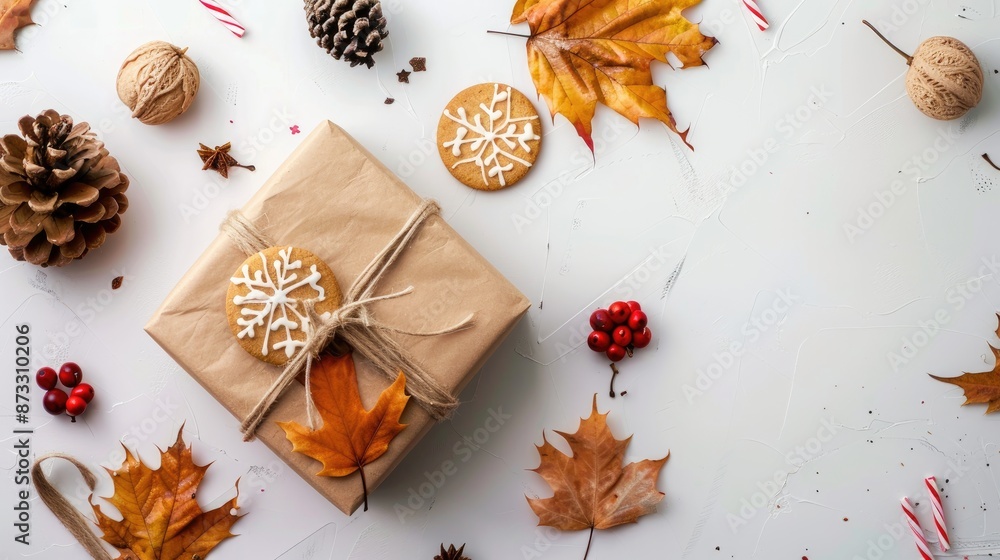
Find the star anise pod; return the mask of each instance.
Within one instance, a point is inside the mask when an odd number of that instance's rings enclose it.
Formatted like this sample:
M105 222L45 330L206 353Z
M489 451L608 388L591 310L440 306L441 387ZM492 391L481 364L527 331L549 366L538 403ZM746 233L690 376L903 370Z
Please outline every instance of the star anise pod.
M228 153L231 148L231 143L228 142L221 146L217 146L213 149L203 144L199 144L198 154L204 163L203 170L213 169L221 174L224 178L228 178L228 171L230 167L241 167L253 172L256 168L252 165L242 165Z
M471 560L471 559L463 555L465 544L456 550L455 546L452 543L446 551L442 542L440 554L434 557L434 560Z

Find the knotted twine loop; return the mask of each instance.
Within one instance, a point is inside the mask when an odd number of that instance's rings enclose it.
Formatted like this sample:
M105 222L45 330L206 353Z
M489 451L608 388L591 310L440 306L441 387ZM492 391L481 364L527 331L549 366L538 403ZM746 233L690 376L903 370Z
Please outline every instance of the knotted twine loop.
M80 472L91 492L95 489L97 482L96 476L84 465L71 456L60 453L49 453L36 459L31 470L31 479L41 500L76 539L90 555L95 560L111 560L111 556L106 552L98 538L91 529L91 523L53 486L43 472L42 463L50 459L60 458L70 462Z
M304 301L304 310L309 320L305 344L288 363L241 425L245 441L252 441L260 424L279 397L301 371L305 371L306 410L310 429L316 429L316 410L311 391L310 377L313 360L337 336L370 361L377 371L392 382L401 370L407 375L407 393L436 420L447 419L458 405L458 400L427 372L390 334L404 334L414 336L436 336L454 333L470 327L473 321L472 314L452 326L429 332L416 332L388 326L372 316L369 306L375 302L399 298L412 293L412 286L390 294L375 296L373 292L386 272L402 253L427 218L440 212L437 202L424 200L397 234L359 275L344 296L341 307L323 318L315 310L315 301ZM241 251L250 256L274 245L258 228L237 210L232 212L221 228Z

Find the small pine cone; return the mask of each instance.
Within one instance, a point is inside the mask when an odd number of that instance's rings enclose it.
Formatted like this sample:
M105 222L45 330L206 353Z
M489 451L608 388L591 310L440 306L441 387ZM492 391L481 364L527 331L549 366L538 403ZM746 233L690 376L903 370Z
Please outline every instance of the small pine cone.
M86 123L74 124L71 117L49 109L36 117L24 116L18 123L21 135L6 135L0 141L0 244L5 245L14 258L42 266L64 266L103 244L107 235L116 231L121 225L120 214L126 211L129 203L125 194L130 181L121 171L117 161L111 156Z
M385 18L379 0L305 0L305 8L311 37L318 39L316 43L338 60L342 59L350 63L352 67L363 64L370 68L374 65L373 55L382 50L383 46L382 42L388 35Z

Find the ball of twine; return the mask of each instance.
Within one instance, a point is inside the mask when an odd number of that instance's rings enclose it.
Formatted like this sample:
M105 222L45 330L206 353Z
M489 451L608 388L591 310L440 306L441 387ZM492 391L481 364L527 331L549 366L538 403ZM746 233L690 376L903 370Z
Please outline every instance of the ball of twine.
M960 41L950 37L937 36L928 39L922 43L914 53L906 79L907 91L917 108L927 115L939 120L952 120L960 117L977 105L982 98L984 77L979 61L969 47Z
M862 22L870 28L888 45L905 59L909 66L905 82L908 95L919 110L930 117L940 120L952 120L961 117L978 104L983 94L984 76L980 63L970 48L959 40L951 37L937 36L925 40L911 56L894 45L868 21Z

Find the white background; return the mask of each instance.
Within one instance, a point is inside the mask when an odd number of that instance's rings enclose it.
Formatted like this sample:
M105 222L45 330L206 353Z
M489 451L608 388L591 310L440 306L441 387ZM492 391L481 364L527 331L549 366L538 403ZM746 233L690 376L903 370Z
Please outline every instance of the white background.
M682 129L690 125L693 153L660 123L643 122L640 130L602 106L595 121L596 159L562 117L545 123L542 155L526 180L500 193L478 193L453 180L438 159L433 139L440 112L453 94L488 79L510 83L534 99L522 40L486 34L486 29L507 30L511 1L387 0L390 40L372 71L333 60L308 37L300 2L227 2L249 32L237 40L195 1L39 0L33 12L39 26L21 32L18 52L0 53L0 130L13 134L18 117L51 107L93 124L132 180L124 226L103 248L62 270L42 270L7 259L0 277L3 430L13 429L13 325L30 322L37 366L75 359L99 395L81 423L45 416L36 390L31 420L33 453L63 450L94 466L118 466L121 439L153 463L182 424L199 462L214 462L198 498L206 508L228 499L238 476L245 517L212 558L431 559L440 542L466 543L473 559L582 559L587 534L539 530L523 495L548 495L534 468L543 428L574 431L595 393L617 436L633 435L630 460L672 454L659 479L666 496L657 514L596 536L590 558L911 559L917 553L900 523L899 497L912 496L925 527L932 527L921 480L938 475L957 554L1000 553L999 417L984 417L984 405L961 408L962 390L927 377L989 370L999 305L1000 175L979 157L989 151L1000 162L1000 3L995 0L763 0L772 28L759 33L737 0L707 0L686 13L720 39L703 67L680 72L658 64L654 72ZM236 421L163 353L141 329L156 307L213 237L227 210L241 206L315 125L327 118L339 123L420 194L441 201L447 220L536 304L464 394L458 415L435 429L372 496L370 512L345 517L259 443L241 443ZM878 23L907 51L934 34L957 36L975 50L988 76L982 105L959 122L941 123L921 115L904 94L905 63L859 23L863 17ZM138 45L159 38L187 48L202 72L201 90L191 110L172 124L151 128L129 118L113 87L120 62ZM580 345L590 309L629 297L639 299L650 316L656 343L622 365L617 387L629 395L607 398L608 362ZM0 463L8 472L0 487L0 549L7 558L84 558L69 535L37 501L32 504L31 546L13 544L14 440L3 438ZM196 145L228 142L255 173L237 169L228 181L200 169ZM53 473L60 487L85 508L82 480L61 464ZM395 75L412 56L426 56L429 70L400 85ZM493 434L483 430L492 410L511 417ZM442 480L435 473L446 460L458 463L458 472ZM663 286L682 258L683 270L666 298ZM111 278L124 274L124 287L110 291Z

